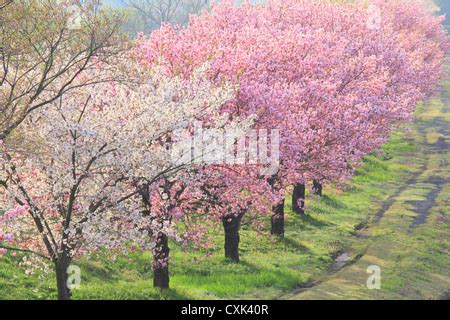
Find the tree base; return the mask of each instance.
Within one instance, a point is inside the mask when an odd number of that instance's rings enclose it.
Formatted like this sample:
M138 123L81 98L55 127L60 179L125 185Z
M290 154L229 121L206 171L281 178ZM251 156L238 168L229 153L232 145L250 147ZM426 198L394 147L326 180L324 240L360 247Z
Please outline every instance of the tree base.
M155 288L168 289L170 280L169 273L169 255L170 251L168 243L168 237L165 235L161 235L157 240L157 246L154 250L153 263L154 267L153 268L154 273L153 278L153 284Z
M242 219L242 215L230 215L232 216L223 217L222 220L223 225L225 234L225 243L224 247L225 251L225 257L230 260L236 262L240 262L239 251L240 236L239 234L240 224Z
M58 300L70 300L71 298L71 291L68 287L68 268L70 264L70 259L64 258L59 258L57 262L55 264L55 269L57 284Z
M284 210L285 200L282 201L282 202L273 208L274 213L273 214L271 218L271 234L273 235L280 236L284 236L285 231Z
M165 289L169 289L169 284L170 280L169 275L169 271L168 267L162 267L164 268L159 268L155 270L154 269L154 273L153 286L156 288Z
M313 183L314 194L320 196L321 198L323 191L323 187L321 183L317 180L314 180Z
M303 215L305 214L305 204L306 192L306 188L304 184L298 184L294 186L294 189L292 197L292 211L298 214Z

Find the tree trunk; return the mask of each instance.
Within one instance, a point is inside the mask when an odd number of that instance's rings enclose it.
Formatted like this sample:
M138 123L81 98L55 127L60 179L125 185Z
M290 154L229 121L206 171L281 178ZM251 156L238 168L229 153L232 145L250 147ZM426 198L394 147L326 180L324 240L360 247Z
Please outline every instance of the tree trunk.
M170 251L168 243L168 237L162 233L157 240L156 248L154 250L153 254L154 264L153 262L154 276L153 283L155 288L168 289L170 280L169 277L169 253Z
M155 243L155 246L152 251L153 257L153 263L152 267L153 271L153 287L163 289L168 289L170 280L169 273L169 257L170 251L167 234L161 233L155 233L150 228L149 232L151 235L152 239ZM143 216L149 216L151 206L148 189L148 184L145 189L146 191L141 192L142 201L146 209L142 212ZM161 222L160 226L162 229L163 225Z
M224 247L225 251L225 257L235 262L240 262L239 253L239 247L240 237L239 233L240 225L243 215L240 214L236 216L234 215L223 217L222 220L223 225L225 234L225 243Z
M314 180L313 183L314 194L319 196L321 197L322 195L323 187L321 183L317 180Z
M71 292L69 288L68 287L68 269L70 265L71 259L69 258L65 255L59 257L55 265L56 278L57 282L58 300L70 300L71 296Z
M284 210L285 200L283 200L280 204L276 205L273 209L273 214L271 218L271 234L274 235L280 236L284 236L285 229L284 224L285 226L284 219Z
M292 197L292 209L295 213L303 215L305 214L305 210L306 188L304 184L298 184L294 186L294 189Z

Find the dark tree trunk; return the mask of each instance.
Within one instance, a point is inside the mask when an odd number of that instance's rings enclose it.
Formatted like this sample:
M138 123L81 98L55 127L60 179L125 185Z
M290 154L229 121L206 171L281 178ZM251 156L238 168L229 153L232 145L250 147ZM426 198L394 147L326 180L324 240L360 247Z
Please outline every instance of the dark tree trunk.
M322 195L323 187L321 183L317 180L314 180L313 183L314 194L319 196L321 197Z
M298 184L294 186L294 189L292 197L292 209L295 213L303 215L305 214L305 210L306 188L304 184Z
M224 247L225 251L225 257L235 262L240 262L239 253L239 247L240 237L239 233L240 225L243 215L240 214L236 216L234 215L223 217L222 220L223 225L225 234L225 243Z
M57 282L58 300L70 300L71 296L71 292L69 288L68 287L68 269L70 265L71 259L69 258L65 255L59 257L55 265L56 278Z
M284 210L285 200L283 200L280 204L276 205L273 209L273 214L271 218L271 234L274 235L280 236L284 236L285 229L284 216Z
M281 202L272 208L273 212L271 219L271 234L274 235L280 236L284 236L284 210L285 200L284 198ZM268 181L274 190L279 191L280 186L278 185L279 179L280 179L278 175L273 175Z
M153 271L153 287L163 289L168 289L170 280L169 275L169 257L170 251L167 234L160 233L154 234L151 229L149 232L153 240L155 243L155 247L152 252L153 254L153 263L152 267ZM146 189L140 193L142 198L143 203L146 209L142 212L143 216L150 216L150 211L151 205L149 197L148 186L146 186ZM162 223L161 226L162 229Z
M169 253L170 251L168 243L168 237L163 234L157 240L156 248L154 250L154 276L153 283L155 288L168 289L170 280L169 277Z

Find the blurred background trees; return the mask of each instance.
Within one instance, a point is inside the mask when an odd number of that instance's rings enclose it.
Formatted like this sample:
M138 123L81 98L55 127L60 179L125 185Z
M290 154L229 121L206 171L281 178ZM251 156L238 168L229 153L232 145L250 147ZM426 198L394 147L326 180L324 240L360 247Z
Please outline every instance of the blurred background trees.
M208 9L213 0L103 0L102 4L112 7L127 14L127 20L123 28L130 36L134 37L140 32L147 34L160 27L161 23L168 23L185 25L188 21L190 15L199 13L203 10ZM424 0L432 5L433 1L441 10L437 14L446 14L446 25L450 25L450 18L448 14L450 11L450 2L446 0ZM258 3L265 2L265 0L250 0L251 3ZM334 0L337 2L351 2L355 0ZM245 2L247 0L235 0L236 4ZM366 1L364 0L357 0L355 1Z

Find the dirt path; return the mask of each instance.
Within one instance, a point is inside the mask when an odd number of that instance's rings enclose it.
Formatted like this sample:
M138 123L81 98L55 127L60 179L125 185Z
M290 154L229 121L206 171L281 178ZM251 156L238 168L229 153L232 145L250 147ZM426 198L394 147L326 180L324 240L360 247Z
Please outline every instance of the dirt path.
M328 274L310 287L301 289L294 293L282 298L295 300L306 299L446 299L450 290L450 273L449 220L450 170L449 166L450 152L450 106L448 95L443 92L440 98L430 101L418 113L414 126L414 143L419 147L416 153L405 157L403 161L419 168L411 177L405 177L405 181L392 196L383 203L380 210L374 213L372 221L368 227L356 235L360 241L366 241L366 251L356 256L351 252L345 252L338 256ZM381 289L368 290L367 283L369 275L366 269L370 266L378 266L381 271Z

